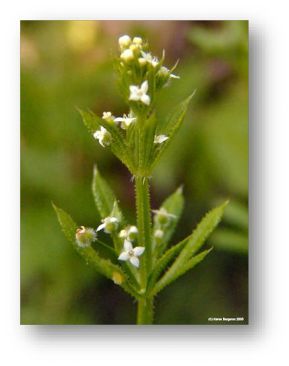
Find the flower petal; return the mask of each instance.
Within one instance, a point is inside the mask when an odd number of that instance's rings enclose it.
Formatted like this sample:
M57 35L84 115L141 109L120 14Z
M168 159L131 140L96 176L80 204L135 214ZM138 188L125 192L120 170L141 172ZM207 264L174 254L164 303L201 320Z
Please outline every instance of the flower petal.
M103 229L104 229L105 225L106 224L101 224L101 226L100 224L96 230L97 232Z
M146 94L148 90L148 81L146 80L141 84L141 88L140 88L143 93Z
M114 223L118 222L118 219L115 217L109 217L108 223L109 222L110 223Z
M116 122L123 122L124 120L124 118L122 117L118 117L113 120Z
M145 249L144 247L135 247L133 250L135 256L141 256L143 253Z
M125 239L124 243L124 247L125 251L129 251L133 249L132 243L129 241Z
M140 99L141 99L141 100L144 104L149 105L150 103L150 98L147 94L143 94Z
M169 139L169 137L165 135L157 135L156 137L155 135L154 142L156 144L160 144L164 142Z
M129 259L129 254L128 253L124 251L125 252L123 252L119 255L118 260L125 261Z
M138 268L139 266L139 259L137 257L133 256L129 259L131 263L131 264Z

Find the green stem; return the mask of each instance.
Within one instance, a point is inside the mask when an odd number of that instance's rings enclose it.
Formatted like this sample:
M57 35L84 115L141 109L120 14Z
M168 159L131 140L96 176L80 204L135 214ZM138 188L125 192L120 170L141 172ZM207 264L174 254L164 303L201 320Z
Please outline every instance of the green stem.
M137 318L137 324L139 325L152 324L153 320L153 299L151 298L143 298L138 301Z
M144 177L137 176L135 179L136 201L137 217L137 225L139 233L139 245L145 247L144 258L145 256L145 263L142 263L141 271L142 275L142 283L145 287L146 283L145 279L150 272L151 268L152 258L151 231L150 195L149 194L149 183L148 178Z
M152 322L153 314L153 299L148 299L146 296L146 290L148 277L151 271L152 261L151 225L151 216L149 188L149 181L147 177L140 176L136 176L135 181L136 200L137 218L137 225L139 233L138 244L145 247L144 257L141 261L140 270L141 282L141 286L144 293L144 297L138 301L137 324L149 324Z

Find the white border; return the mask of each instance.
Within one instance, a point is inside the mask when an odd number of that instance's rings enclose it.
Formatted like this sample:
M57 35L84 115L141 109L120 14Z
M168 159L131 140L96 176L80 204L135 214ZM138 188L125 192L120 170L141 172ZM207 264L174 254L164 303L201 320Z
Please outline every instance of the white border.
M266 2L262 1L212 1L190 2L186 0L179 0L175 3L166 1L85 1L78 2L50 0L46 2L28 1L11 1L2 5L0 70L1 132L0 154L1 158L1 241L0 264L1 294L0 309L1 345L0 360L3 365L17 364L42 365L79 365L105 362L105 364L158 364L175 365L180 363L226 365L262 364L269 365L279 360L284 365L288 359L288 311L289 307L288 274L289 243L288 238L288 155L289 120L288 115L288 12L285 1ZM250 166L251 246L250 266L251 292L251 326L157 327L138 328L132 327L19 327L19 116L19 19L249 19L251 32L250 99L250 144L251 162Z

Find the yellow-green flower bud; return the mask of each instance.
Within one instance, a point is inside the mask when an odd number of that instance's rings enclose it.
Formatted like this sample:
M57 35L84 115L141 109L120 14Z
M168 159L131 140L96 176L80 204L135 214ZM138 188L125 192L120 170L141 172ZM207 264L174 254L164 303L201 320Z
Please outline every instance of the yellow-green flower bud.
M134 54L132 50L131 49L127 49L123 51L120 56L122 60L126 62L130 61L134 59Z
M90 246L92 242L96 240L96 234L93 228L85 228L83 225L76 230L75 239L76 237L76 242L78 245L79 246L83 248L88 247Z

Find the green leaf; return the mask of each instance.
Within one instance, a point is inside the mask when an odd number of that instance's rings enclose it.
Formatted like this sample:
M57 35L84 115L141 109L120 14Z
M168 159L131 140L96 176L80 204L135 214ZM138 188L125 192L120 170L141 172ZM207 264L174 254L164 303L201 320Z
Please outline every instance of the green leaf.
M175 261L172 265L156 285L157 286L153 289L153 293L157 293L163 288L174 280L178 277L183 274L185 269L188 270L193 267L190 266L190 261L195 253L204 245L205 241L220 221L222 216L223 216L224 210L228 203L228 200L226 202L214 209L209 212L201 221L193 232L186 244ZM202 258L197 256L195 257Z
M90 134L92 134L101 127L100 126L100 125L96 119L94 118L93 117L92 113L78 109L79 112L82 118L83 122Z
M219 223L223 215L225 208L229 202L227 200L226 202L208 212L198 225L196 229L194 230L190 239L171 268L173 270L181 266L204 245L205 241Z
M101 258L93 248L91 247L82 248L78 246L75 239L75 235L77 227L78 227L69 214L64 211L53 204L53 207L56 213L61 227L66 237L72 244L74 248L81 256L85 261L93 266L98 272L122 287L126 291L133 296L137 298L140 296L135 289L131 285L128 281L126 274L123 271L120 266L113 264L110 260Z
M115 217L120 221L118 222L122 222L123 219L121 211L117 202L118 201L114 201L113 207L111 212L110 215L111 217Z
M161 258L159 258L153 267L153 269L150 275L148 280L147 291L149 292L152 288L159 276L166 267L179 253L183 248L187 242L189 240L190 236L188 237L177 244L173 246L164 253Z
M160 243L156 248L157 255L161 254L166 247L174 232L183 210L184 204L183 190L182 185L172 194L165 200L161 206L163 208L170 214L174 215L175 217L170 219L169 223L167 225L164 229L164 235ZM154 223L154 230L162 228L158 224Z
M123 216L120 209L115 196L112 190L108 184L100 174L98 170L96 164L94 167L94 171L92 185L92 190L94 198L95 203L102 219L107 218L105 217L112 216L117 218L122 225L124 222ZM118 254L122 247L122 243L116 232L111 234L116 250Z
M181 102L168 120L164 127L163 127L161 131L157 131L157 134L163 134L169 137L170 138L163 143L157 146L155 151L154 158L152 164L152 168L154 167L159 160L164 151L165 151L171 142L172 142L173 138L179 129L184 119L188 106L196 91L194 91L191 95L182 102Z
M111 188L100 174L98 170L96 164L94 167L92 186L92 190L95 202L95 203L102 219L103 218L110 216L114 208L117 201L115 196Z
M141 128L142 132L142 138L141 145L143 149L142 148L141 154L143 157L143 166L144 170L143 175L150 175L150 173L151 169L150 169L154 156L155 145L154 142L155 135L157 122L155 115L156 114L152 114L145 122L143 127Z
M75 238L76 231L78 227L76 223L73 220L70 215L69 215L63 210L59 208L53 203L52 204L52 205L57 215L58 220L63 231L67 239L76 247L77 247L76 243Z
M170 284L178 278L194 267L203 260L212 249L206 250L197 255L193 257L181 268L176 272L172 273L171 274L170 270L159 280L153 289L152 294L152 296L154 296L164 288Z

